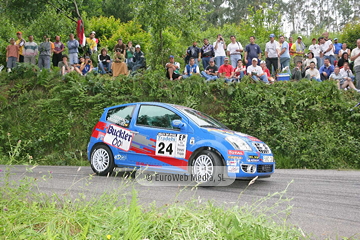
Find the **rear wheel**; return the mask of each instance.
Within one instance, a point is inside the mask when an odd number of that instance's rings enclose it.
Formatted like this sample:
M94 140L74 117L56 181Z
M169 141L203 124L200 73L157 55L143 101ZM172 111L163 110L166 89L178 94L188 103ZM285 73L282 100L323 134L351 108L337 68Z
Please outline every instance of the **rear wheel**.
M217 153L207 150L203 150L195 157L191 164L191 171L192 177L196 182L201 184L201 186L215 186L219 184L223 177L222 172L223 174L223 165L221 160Z
M113 155L109 147L105 145L98 145L93 148L91 154L91 162L90 160L92 170L98 175L103 176L107 176L105 175L111 174L114 168L114 162Z

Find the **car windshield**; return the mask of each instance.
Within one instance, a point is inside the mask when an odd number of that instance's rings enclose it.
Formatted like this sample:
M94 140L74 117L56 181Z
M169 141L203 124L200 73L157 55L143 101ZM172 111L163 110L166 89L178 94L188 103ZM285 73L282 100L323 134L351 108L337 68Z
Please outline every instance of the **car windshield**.
M203 127L219 128L228 129L225 125L220 122L209 116L208 115L196 110L188 108L184 108L180 109L185 115L198 125L198 126Z

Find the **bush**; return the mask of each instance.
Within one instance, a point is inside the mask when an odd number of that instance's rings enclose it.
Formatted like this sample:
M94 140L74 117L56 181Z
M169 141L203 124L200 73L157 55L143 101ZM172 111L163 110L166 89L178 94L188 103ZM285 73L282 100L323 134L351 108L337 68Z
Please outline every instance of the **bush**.
M164 77L164 70L147 72L128 77L122 76L112 79L107 76L89 74L83 77L74 72L62 79L56 73L45 71L39 72L27 65L20 65L21 71L15 70L12 74L0 73L0 104L2 121L0 123L0 155L6 156L10 149L10 144L5 134L11 133L13 141L23 140L26 145L18 158L28 162L28 156L32 156L34 161L41 164L67 165L86 164L86 147L93 127L101 115L103 108L128 102L149 101L165 102L188 106L207 113L221 120L231 128L258 137L268 143L274 153L279 168L360 168L360 155L357 151L360 133L356 130L360 115L357 111L351 112L347 110L358 102L358 93L351 91L339 91L334 82L328 81L321 83L305 80L298 82L278 82L272 85L254 84L248 79L239 84L226 85L221 81L205 83L201 77L194 77L181 81L170 81Z

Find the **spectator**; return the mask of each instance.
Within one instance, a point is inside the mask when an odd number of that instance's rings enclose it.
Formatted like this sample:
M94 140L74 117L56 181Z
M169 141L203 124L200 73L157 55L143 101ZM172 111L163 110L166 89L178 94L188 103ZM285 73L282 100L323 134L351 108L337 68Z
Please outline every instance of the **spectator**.
M293 37L290 36L289 39L289 44L288 42L289 45L289 52L292 57L293 54L290 50L292 48L293 42Z
M310 64L310 66L305 72L305 77L310 80L315 80L319 82L322 82L320 78L320 74L318 69L316 69L316 63L312 61Z
M22 37L22 32L18 31L17 34L17 41L16 39L15 44L19 46L19 57L18 62L22 63L23 61L24 63L24 57L23 53L24 49L25 41Z
M111 64L112 64L110 56L108 54L106 49L104 48L101 49L101 54L98 55L98 61L99 65L100 73L103 74L111 72Z
M114 53L116 49L120 49L121 55L122 53L125 57L126 51L126 47L121 38L117 40L117 43L114 48Z
M6 59L8 72L11 72L11 69L15 68L19 59L19 45L16 45L15 42L14 38L11 38L9 42L10 42L10 45L7 46L6 51Z
M351 81L353 82L355 78L355 77L350 68L349 63L345 62L343 66L344 67L340 69L340 73L346 81L347 80Z
M236 38L233 34L230 38L231 42L228 44L227 49L227 55L231 57L230 58L231 64L233 68L236 68L238 59L241 59L241 52L243 52L243 48L240 42L236 41Z
M126 62L127 64L132 61L132 60L134 56L135 51L135 47L133 47L132 42L133 41L129 41L126 47L126 55L125 53Z
M272 66L275 72L279 67L280 67L278 63L279 59L280 51L280 47L279 43L275 40L274 41L275 36L274 34L270 34L269 39L270 37L270 41L266 43L265 49L265 53L266 63L268 69L269 69L270 71ZM275 73L272 74L275 75Z
M192 46L188 47L187 51L186 53L189 59L192 57L193 58L194 58L195 63L198 67L199 63L200 59L201 61L201 51L199 47L197 47L197 43L198 42L194 41Z
M60 67L60 71L61 75L64 75L73 71L74 69L74 67L69 64L67 55L63 54L65 55L62 55L62 62L61 60L58 64L59 69Z
M338 89L342 89L347 90L347 87L351 87L349 88L356 90L354 91L360 92L360 90L356 88L352 81L352 79L348 74L346 70L344 71L345 73L345 77L342 73L341 75L341 70L344 70L345 66L346 65L347 65L348 68L348 65L349 64L345 64L343 69L339 70L341 69L337 66L335 67L334 72L330 75L330 79L333 80L337 81L337 83Z
M209 40L206 38L204 38L203 42L204 44L202 48L201 49L202 64L205 70L207 69L207 67L209 64L210 59L214 57L214 48L210 43L209 45Z
M35 65L36 63L36 57L38 54L38 45L32 40L34 39L33 35L29 35L28 38L29 41L24 44L24 52L23 50L24 58L24 62L26 63L30 63Z
M287 67L287 71L290 75L290 61L289 46L287 42L285 40L284 36L280 36L279 39L279 41L281 45L280 55L280 59L281 69L283 69Z
M78 64L78 55L79 41L74 38L74 34L71 33L69 36L69 41L67 43L68 51L69 55L69 59L70 65Z
M86 56L83 63L81 65L80 69L79 69L81 73L83 76L88 75L86 74L92 71L95 70L93 66L92 61L89 56Z
M129 71L128 72L128 67L125 62L125 59L124 54L121 53L121 49L116 49L115 52L113 59L114 59L114 62L113 62L111 67L113 76L116 77L120 75L128 75Z
M205 70L201 72L201 74L205 79L207 81L215 80L218 79L218 68L215 64L214 58L212 58L209 60L209 64Z
M317 68L318 70L322 65L322 63L320 55L320 47L318 43L317 45L316 38L313 38L312 41L312 45L309 46L309 51L313 53L315 58L316 58Z
M252 65L252 60L253 58L257 58L259 63L259 59L261 58L261 49L259 45L255 44L255 36L252 36L248 39L250 39L250 44L248 44L245 48L245 53L244 57L245 61L247 67L251 65Z
M339 58L341 58L343 53L346 52L347 52L349 56L351 53L350 49L347 48L347 44L346 43L342 43L342 49L340 49L339 54Z
M191 57L189 61L189 62L190 63L185 66L184 75L181 77L185 78L183 79L191 77L193 74L200 75L200 71L198 66L199 65L195 64L195 59Z
M145 59L144 53L139 49L141 49L140 45L136 45L135 47L135 51L133 59L133 61L128 64L129 70L130 68L132 72L136 72L139 68L144 68L146 64ZM121 49L120 50L121 52Z
M257 65L258 58L253 58L252 61L252 65L248 66L247 68L247 72L248 76L249 76L256 81L260 81L259 80L263 81L263 82L268 84L269 82L267 77L266 74L263 74L263 71L261 67Z
M55 38L53 54L52 58L53 66L58 66L58 62L62 60L62 53L65 49L65 48L64 44L60 41L60 36L56 36Z
M273 77L271 77L269 69L266 67L266 63L265 61L261 61L260 64L261 69L262 67L263 73L262 75L266 75L266 78L267 76L269 82L272 83L275 81Z
M234 76L238 81L239 83L240 81L243 77L244 77L246 73L246 69L243 65L243 63L241 59L240 58L237 62L237 65L234 71Z
M322 58L323 63L325 59L329 59L330 62L332 66L333 65L335 60L333 49L333 45L331 41L332 40L327 40L323 37L321 37L319 38L320 46L320 55L323 59Z
M312 62L316 63L314 64L317 65L317 60L314 56L314 53L313 52L309 52L307 55L308 58L306 59L304 59L303 64L305 71L310 68L310 66L311 62Z
M294 61L295 65L298 61L303 61L303 57L305 53L305 45L302 41L302 37L300 36L298 36L297 40L292 46L290 50L291 54L292 52L294 57Z
M335 49L334 54L337 61L340 57L339 56L339 52L342 48L342 44L340 43L338 43L338 38L334 38L334 42L333 45Z
M297 80L298 81L302 79L303 77L304 72L305 72L302 67L302 65L303 65L301 61L299 61L296 63L296 67L294 67L291 73L292 77L293 80Z
M219 76L221 78L225 78L225 81L228 82L232 82L238 80L234 78L234 69L229 63L229 59L230 58L226 57L224 59L224 64L220 66L218 70Z
M330 64L330 60L327 58L325 58L324 61L324 65L320 67L319 72L320 72L321 80L323 81L329 79L329 77L334 70L334 66Z
M224 61L226 54L225 55L226 44L224 40L224 39L221 34L218 34L216 42L215 41L213 45L214 47L215 61L216 65L220 67L221 66L224 64Z
M50 69L50 64L51 48L50 37L44 35L44 42L42 42L39 46L39 52L38 65L41 71L44 67L46 69Z
M87 52L88 55L90 55L97 51L97 40L95 38L95 34L97 34L93 31L92 31L89 36L87 39L86 37Z
M171 80L180 80L182 77L180 73L180 63L176 62L175 63L174 56L170 54L169 61L165 66L166 70L166 77L170 79Z
M349 63L349 56L347 52L343 52L345 53L342 53L341 57L338 62L337 64L341 70L342 66L343 68L344 63ZM340 54L339 55L340 57Z
M354 69L353 67L356 77L356 88L359 89L360 89L360 39L357 39L357 43L356 41L357 47L352 50L350 59L354 64Z

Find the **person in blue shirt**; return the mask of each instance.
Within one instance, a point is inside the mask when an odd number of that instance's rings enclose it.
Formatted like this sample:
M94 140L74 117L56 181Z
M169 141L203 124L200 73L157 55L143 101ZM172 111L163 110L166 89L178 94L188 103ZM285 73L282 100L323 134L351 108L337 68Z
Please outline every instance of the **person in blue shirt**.
M330 64L330 60L328 59L324 59L324 65L320 67L319 71L320 75L322 81L329 79L329 77L334 71L334 66Z
M290 75L290 60L289 45L285 40L284 36L282 34L279 38L279 41L281 45L280 57L280 61L281 67L282 70L287 67L287 71Z
M342 48L342 43L338 43L338 38L334 38L334 42L333 45L335 49L334 53L335 55L337 61L339 58L339 52Z

